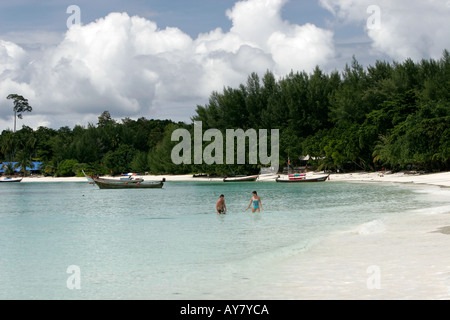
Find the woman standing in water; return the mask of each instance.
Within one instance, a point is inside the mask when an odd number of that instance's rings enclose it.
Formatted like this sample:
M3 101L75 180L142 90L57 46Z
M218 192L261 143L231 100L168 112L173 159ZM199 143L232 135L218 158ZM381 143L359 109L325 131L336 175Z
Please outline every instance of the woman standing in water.
M251 206L252 208L252 212L260 212L260 210L264 210L262 207L262 205L261 198L258 196L256 191L253 191L252 194L253 195L250 201L250 203L248 207L245 211L247 211Z

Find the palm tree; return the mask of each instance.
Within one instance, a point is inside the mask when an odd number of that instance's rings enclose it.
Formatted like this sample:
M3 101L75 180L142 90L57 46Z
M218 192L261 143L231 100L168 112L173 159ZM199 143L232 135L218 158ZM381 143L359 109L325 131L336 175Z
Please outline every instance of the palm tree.
M25 178L25 176L27 171L26 168L28 167L32 167L33 163L32 158L31 160L31 155L23 150L22 150L18 152L16 158L17 161L16 168L21 168L20 170L22 173Z
M13 163L12 162L8 162L1 168L5 170L4 174L7 176L11 176L14 175L15 171L15 168Z
M22 119L23 117L22 113L25 112L30 112L32 111L32 107L28 104L28 100L26 99L22 96L15 94L11 94L7 96L7 99L13 99L14 101L14 109L13 107L14 113L14 132L16 132L16 118Z
M14 157L14 151L15 139L14 134L10 131L5 131L0 138L0 150L3 154L7 161L11 161Z

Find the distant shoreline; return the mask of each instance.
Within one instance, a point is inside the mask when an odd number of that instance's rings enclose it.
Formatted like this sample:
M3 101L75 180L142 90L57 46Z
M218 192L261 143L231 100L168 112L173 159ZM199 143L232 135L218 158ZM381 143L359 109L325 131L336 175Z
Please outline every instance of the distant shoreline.
M400 183L409 184L430 185L444 187L450 187L450 172L446 172L425 174L412 174L404 172L393 173L387 172L355 172L357 173L334 174L330 175L330 179L334 181L345 181L368 182L381 182Z
M403 172L396 173L384 172L355 172L351 173L334 173L330 174L330 181L361 182L383 182L430 185L444 187L450 187L450 172L435 173L427 174L410 174ZM217 182L222 181L223 178L216 178L194 177L191 175L140 175L140 177L148 181L161 180L165 178L167 182L179 181L190 182L188 181ZM87 181L85 177L50 177L37 176L33 177L27 177L23 178L22 182L83 182ZM269 182L275 179L276 175L262 175L259 181L265 181ZM311 172L307 174L314 176L317 175L323 175L323 172Z

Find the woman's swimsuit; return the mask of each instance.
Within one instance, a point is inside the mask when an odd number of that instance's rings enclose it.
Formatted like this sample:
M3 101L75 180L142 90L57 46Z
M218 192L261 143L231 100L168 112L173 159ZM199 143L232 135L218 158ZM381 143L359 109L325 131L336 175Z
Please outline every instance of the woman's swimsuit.
M259 200L257 199L253 199L252 202L253 209L255 210L259 209Z

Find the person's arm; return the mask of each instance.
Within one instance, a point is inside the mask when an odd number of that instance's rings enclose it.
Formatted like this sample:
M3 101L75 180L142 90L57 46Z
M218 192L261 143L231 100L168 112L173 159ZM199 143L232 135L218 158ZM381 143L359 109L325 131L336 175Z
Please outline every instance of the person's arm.
M220 214L219 209L219 199L216 203L216 208L217 214Z
M259 201L261 209L262 210L264 210L262 206L261 198L259 196Z
M250 202L246 210L244 211L247 211L250 207L252 203L252 200L250 200Z

